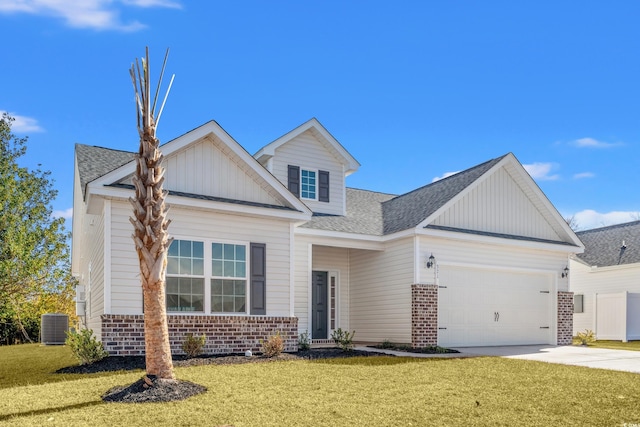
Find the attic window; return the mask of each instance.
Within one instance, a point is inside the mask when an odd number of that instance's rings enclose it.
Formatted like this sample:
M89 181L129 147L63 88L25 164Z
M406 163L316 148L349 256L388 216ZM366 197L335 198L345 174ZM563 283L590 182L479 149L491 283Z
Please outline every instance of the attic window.
M301 169L301 197L305 199L317 200L317 179L316 172L311 170Z

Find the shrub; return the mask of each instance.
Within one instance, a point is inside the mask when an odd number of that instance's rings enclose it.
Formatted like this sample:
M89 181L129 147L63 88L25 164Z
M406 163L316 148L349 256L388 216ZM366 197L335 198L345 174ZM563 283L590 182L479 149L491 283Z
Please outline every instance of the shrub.
M280 332L277 332L276 335L270 336L267 340L262 342L262 352L264 356L269 357L274 357L278 355L284 351L284 341L280 335Z
M298 346L299 350L309 350L311 346L311 340L308 331L304 331L306 332L300 334L298 340Z
M350 333L348 331L344 331L340 328L336 329L338 330L334 330L331 337L338 347L347 352L353 350L354 345L353 342L353 338L355 334L355 330Z
M593 331L591 330L586 330L583 332L578 332L577 334L577 338L579 341L581 345L589 345L589 344L594 342L595 340L595 335Z
M385 349L392 349L396 348L396 344L392 343L390 340L386 339L385 340L384 339L380 345L380 348Z
M68 331L65 344L69 346L74 356L79 360L81 364L90 364L98 361L108 356L108 354L104 349L103 344L94 337L92 329L83 329L79 332L72 330Z
M202 354L206 341L205 334L200 337L194 337L192 333L188 333L186 338L181 347L187 358L193 358L198 356Z

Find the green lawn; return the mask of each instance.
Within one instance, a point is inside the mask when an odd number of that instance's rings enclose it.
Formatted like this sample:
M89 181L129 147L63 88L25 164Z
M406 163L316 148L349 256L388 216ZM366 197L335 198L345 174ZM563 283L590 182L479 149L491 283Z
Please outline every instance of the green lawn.
M59 376L51 373L71 357L67 348L30 346L0 347L0 425L31 426L130 426L134 425L209 426L230 425L237 426L484 426L488 425L521 426L578 425L613 426L640 422L640 394L637 386L640 376L635 374L501 358L434 359L393 358L387 356L320 361L295 361L239 365L212 365L176 369L177 377L207 386L208 392L180 402L149 404L127 404L103 403L100 397L108 388L132 383L141 376L141 372L88 375Z
M602 340L598 340L593 342L588 345L589 347L611 349L625 350L636 351L640 351L640 341L630 341L626 343L619 341ZM574 338L573 344L578 345L580 344L578 340Z

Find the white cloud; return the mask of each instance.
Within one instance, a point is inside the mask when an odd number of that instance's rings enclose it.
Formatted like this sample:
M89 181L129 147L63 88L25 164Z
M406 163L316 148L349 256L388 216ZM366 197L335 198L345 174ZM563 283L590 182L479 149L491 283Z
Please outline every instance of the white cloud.
M36 119L24 116L18 115L4 111L0 110L0 117L5 113L6 113L15 120L11 124L11 128L12 132L19 134L39 132L44 132L44 130L38 123Z
M602 141L597 140L593 138L587 138L582 138L574 140L571 144L576 146L580 148L607 148L622 145L619 143L610 143Z
M114 30L127 32L136 31L146 27L145 25L137 21L125 23L120 20L120 12L117 7L118 3L111 0L0 0L0 13L27 13L35 15L51 16L62 18L68 26L75 28L88 28L98 30ZM168 0L122 0L121 5L147 8L154 7L177 8L181 7L179 2Z
M583 173L578 173L573 175L573 178L576 179L580 179L591 178L595 177L595 174L591 172L581 172Z
M156 7L160 7L180 9L183 7L179 2L168 0L122 0L122 4L128 5L146 8Z
M461 171L455 171L453 172L445 172L442 176L438 177L434 177L431 182L435 182L448 177L456 174L460 172Z
M552 171L557 168L557 165L548 162L544 163L537 162L535 163L522 165L529 174L530 174L533 179L540 180L556 180L560 178L560 176L556 174L551 174Z
M573 215L568 215L569 217L573 216L574 217L579 230L584 230L629 222L636 220L640 217L640 212L628 211L614 211L606 213L601 213L594 210L588 209L578 212Z
M57 210L52 212L52 216L55 218L63 218L66 220L71 219L73 214L73 208L67 208L69 209L61 210Z

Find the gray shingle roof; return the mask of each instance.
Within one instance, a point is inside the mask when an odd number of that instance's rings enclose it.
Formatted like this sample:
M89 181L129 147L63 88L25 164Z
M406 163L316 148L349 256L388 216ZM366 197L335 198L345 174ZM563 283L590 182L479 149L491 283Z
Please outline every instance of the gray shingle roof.
M135 153L98 147L80 144L76 144L75 148L76 152L80 182L82 190L83 197L85 197L86 184L106 174L135 159Z
M589 265L601 267L637 263L640 263L640 221L632 222L605 227L582 231L576 233L585 246L585 250L583 254L578 254L577 258Z
M386 235L415 227L475 181L507 155L494 159L402 195L397 196L369 191L348 188L346 194L347 212L346 216L317 215L302 227L370 235Z
M312 219L301 227L359 234L376 235L382 235L383 231L382 203L394 197L394 195L370 191L351 188L346 188L346 216L315 214Z

